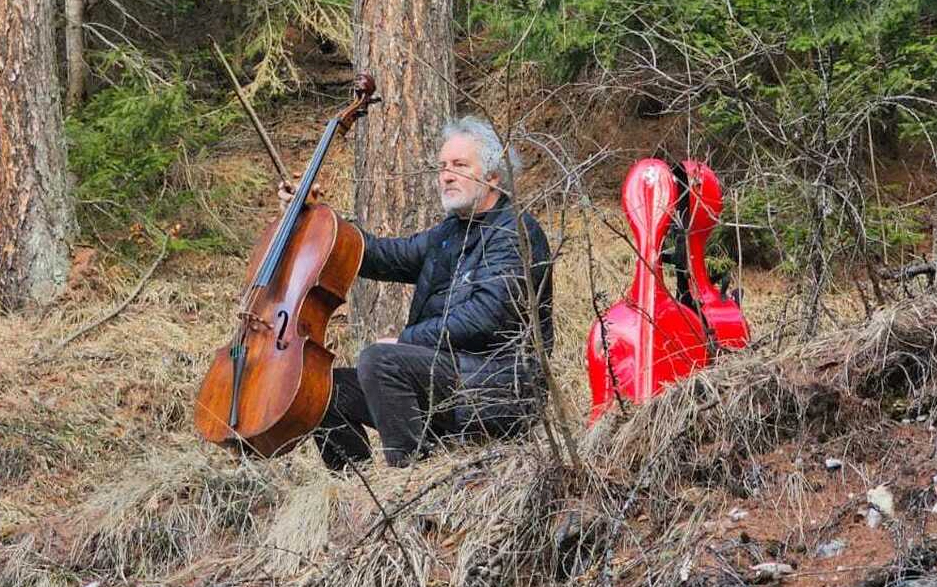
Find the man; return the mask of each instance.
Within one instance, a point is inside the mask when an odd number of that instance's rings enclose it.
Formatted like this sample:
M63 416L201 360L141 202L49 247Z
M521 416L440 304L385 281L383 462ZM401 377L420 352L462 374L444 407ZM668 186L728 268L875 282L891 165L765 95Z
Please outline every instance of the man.
M382 339L362 350L356 368L335 369L332 398L321 425L314 434L326 465L340 470L348 460L360 461L372 457L364 425L378 430L387 464L400 467L427 454L440 437L454 435L509 435L522 431L536 414L535 382L537 361L532 352L530 314L523 264L518 248L518 226L511 205L508 166L514 171L520 167L514 149L505 151L491 125L471 116L446 125L439 157L439 197L447 216L439 225L405 238L380 238L365 232L365 251L359 277L416 284L407 324L397 339ZM549 350L552 345L552 284L549 246L544 232L532 215L523 215L532 256L531 266L543 335ZM289 191L281 188L280 198L291 199Z

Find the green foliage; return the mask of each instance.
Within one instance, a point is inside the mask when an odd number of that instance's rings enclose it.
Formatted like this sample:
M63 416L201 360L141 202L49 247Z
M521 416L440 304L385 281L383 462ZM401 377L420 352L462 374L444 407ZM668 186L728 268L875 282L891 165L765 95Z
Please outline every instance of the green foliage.
M604 66L612 66L620 53L619 44L626 29L635 23L631 17L633 12L628 3L605 0L578 0L571 2L559 0L516 0L509 2L488 1L474 3L469 12L469 30L486 27L489 38L505 40L511 44L524 40L517 48L517 56L523 59L532 59L544 63L545 69L558 81L564 81L573 77L595 58Z
M171 250L232 248L244 234L225 225L216 210L229 208L228 185L208 187L191 175L204 157L204 149L218 141L231 121L243 113L233 102L229 87L204 35L212 31L224 46L233 50L229 60L252 80L245 86L249 94L273 95L295 90L299 78L291 48L303 35L331 43L341 51L351 47L350 0L262 0L250 2L215 0L147 0L145 6L118 6L117 12L137 26L127 29L104 24L90 29L90 48L85 57L99 85L66 122L69 169L76 180L73 191L78 207L79 222L88 238L102 239L119 251L133 254L139 245L154 246L165 232L172 232ZM204 31L174 24L197 15L210 16ZM223 181L240 184L243 178L227 178ZM226 14L229 22L221 26Z
M835 2L804 0L776 3L765 0L689 0L671 3L648 3L637 0L515 0L511 2L490 1L475 2L470 14L475 28L486 27L491 37L517 47L518 56L543 62L544 70L565 81L592 63L609 69L647 58L662 70L687 70L703 76L741 56L749 56L732 63L736 79L730 91L715 82L699 104L714 133L734 131L747 100L777 112L779 118L797 119L806 111L817 110L827 84L831 103L822 106L830 112L852 113L867 110L883 119L894 96L923 96L937 91L937 36L932 23L937 13L927 0L842 0ZM915 135L910 123L901 128L905 137ZM906 114L900 120L905 123L917 122ZM930 119L917 126L934 123Z
M670 3L649 3L638 0L483 0L472 3L469 13L469 29L487 31L489 37L513 44L523 40L517 51L524 57L543 62L546 70L567 79L597 58L600 64L611 67L633 56L636 50L653 48L660 52L658 56L682 61L684 56L673 54L674 40L680 41L695 59L733 54L752 41L751 32L756 32L761 44L781 43L789 49L793 58L818 50L835 49L849 64L862 65L878 61L883 73L896 80L906 78L916 84L932 84L934 52L932 26L926 23L936 10L925 0L842 0L835 2L805 0L777 3L766 0L688 0Z
M724 224L736 222L735 198L726 198L722 224L716 227L710 240L710 255L736 258L738 249L737 240L742 240L743 262L764 267L779 265L793 275L800 272L806 255L803 250L809 243L811 222L805 200L810 197L812 187L807 185L790 185L785 187L773 184L762 187L750 187L738 191L738 224L742 226L737 236L735 227ZM927 228L921 219L927 217L925 209L920 206L903 207L872 204L861 212L868 254L883 260L886 251L905 250L924 241ZM854 236L847 231L839 231L831 235L831 248L843 251L851 250L854 245ZM836 222L844 222L844 218L836 218ZM882 197L892 197L886 193Z
M273 95L282 94L295 89L301 79L294 63L288 40L287 30L291 28L300 33L315 35L334 44L341 52L350 57L352 36L349 0L255 0L245 3L247 11L247 25L242 36L244 58L253 61L253 81L244 88L250 96L261 90Z
M101 230L124 229L135 223L149 229L157 223L176 219L191 197L191 192L179 188L173 172L184 152L195 154L205 145L217 140L232 116L228 110L209 111L207 106L194 101L185 82L177 74L165 82L154 82L151 76L131 71L119 78L119 83L95 93L82 108L66 120L69 169L79 180L74 190L82 226ZM112 65L126 58L108 54L99 57L98 63Z
M875 154L897 156L916 142L928 146L937 123L937 4L927 0L791 0L781 3L764 0L689 0L648 4L642 0L477 0L470 12L475 31L485 30L520 58L540 61L557 79L570 80L586 68L599 67L612 72L619 87L632 83L666 105L674 99L683 109L690 100L696 126L711 154L745 170L732 182L747 186L740 195L740 222L765 228L743 230L743 247L771 251L771 256L801 267L812 255L848 255L851 250L886 250L892 246L908 246L919 240L924 228L907 213L869 205L868 187L874 180L868 169L870 142L881 143ZM825 251L816 251L813 242L824 242Z
M884 251L905 249L919 245L926 239L927 227L922 219L928 218L928 212L924 206L916 205L905 208L896 206L882 205L870 205L867 215L869 219L865 227L868 234L869 242L873 252L881 251L884 257Z

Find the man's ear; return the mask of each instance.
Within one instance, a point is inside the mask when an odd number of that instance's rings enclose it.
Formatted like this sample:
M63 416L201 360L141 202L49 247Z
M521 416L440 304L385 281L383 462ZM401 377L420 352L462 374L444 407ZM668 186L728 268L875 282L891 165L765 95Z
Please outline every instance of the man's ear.
M491 171L487 176L486 182L490 189L494 189L500 192L501 178L499 172Z

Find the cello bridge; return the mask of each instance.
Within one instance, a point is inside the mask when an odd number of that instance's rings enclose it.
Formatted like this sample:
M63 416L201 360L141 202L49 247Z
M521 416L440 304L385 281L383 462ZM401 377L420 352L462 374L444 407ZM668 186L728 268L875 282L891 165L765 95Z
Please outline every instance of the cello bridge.
M257 330L258 325L262 326L269 330L273 330L273 325L270 323L264 320L254 313L246 311L242 311L237 313L237 317L241 320L247 322L252 329Z

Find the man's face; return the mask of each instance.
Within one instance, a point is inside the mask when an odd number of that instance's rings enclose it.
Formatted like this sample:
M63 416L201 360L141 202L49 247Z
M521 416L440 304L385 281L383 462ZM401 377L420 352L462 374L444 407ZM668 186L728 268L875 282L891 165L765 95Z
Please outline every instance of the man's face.
M438 179L440 187L441 204L447 213L455 213L465 216L471 214L478 203L482 201L491 189L482 176L482 167L478 152L478 147L475 140L465 135L455 135L446 141L439 153L439 163L440 167Z

